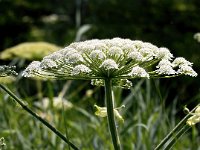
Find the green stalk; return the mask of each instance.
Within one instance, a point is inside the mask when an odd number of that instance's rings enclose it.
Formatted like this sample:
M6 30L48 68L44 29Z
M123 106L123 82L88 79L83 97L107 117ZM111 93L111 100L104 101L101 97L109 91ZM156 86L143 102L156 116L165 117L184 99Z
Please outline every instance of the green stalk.
M175 126L175 128L162 140L159 144L159 146L158 144L154 150L158 150L162 149L163 146L167 143L170 138L174 136L179 129L184 126L186 122L190 117L192 115L188 114ZM191 112L195 111L197 107L197 106L191 111Z
M53 132L66 143L71 146L74 150L79 150L75 145L66 138L63 134L50 124L34 112L29 108L28 108L26 104L23 104L25 103L21 100L13 93L7 88L1 84L0 83L0 87L12 97L21 107L31 115L37 119L39 121Z
M165 150L170 150L173 146L182 136L184 134L192 127L190 126L186 124L185 123L185 127L184 125L183 128L179 130L180 131L176 134L175 138L174 136L173 138L167 145L164 149Z
M107 118L110 132L112 139L113 145L115 150L121 150L121 147L119 138L116 126L115 118L114 113L114 101L112 93L112 79L108 78L106 78L105 81L105 96L106 100L107 114Z

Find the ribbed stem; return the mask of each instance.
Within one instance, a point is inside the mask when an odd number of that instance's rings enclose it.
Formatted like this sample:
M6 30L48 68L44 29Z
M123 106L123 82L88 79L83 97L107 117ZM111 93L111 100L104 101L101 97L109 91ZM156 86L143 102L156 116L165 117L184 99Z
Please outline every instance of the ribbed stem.
M107 118L110 132L112 139L113 145L115 150L121 150L121 147L119 138L116 126L115 118L114 113L114 102L112 92L112 80L110 78L106 78L105 81L105 96L106 100L107 114Z
M60 132L50 124L34 112L29 108L28 108L26 104L23 104L25 103L21 100L13 93L7 88L4 86L0 84L0 87L12 97L21 107L31 115L34 117L47 127L59 137L65 142L69 145L75 150L80 150L71 142Z

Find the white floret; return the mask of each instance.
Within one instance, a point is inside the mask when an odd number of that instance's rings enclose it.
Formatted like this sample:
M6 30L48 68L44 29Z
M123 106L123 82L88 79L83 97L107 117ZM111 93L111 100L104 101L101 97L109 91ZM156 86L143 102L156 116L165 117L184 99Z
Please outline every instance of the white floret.
M134 51L135 47L133 44L129 43L128 43L124 45L120 48L125 52L123 53L130 53L128 52Z
M177 57L173 62L172 64L176 67L177 66L181 65L185 65L192 66L192 63L186 60L185 58L181 57Z
M144 59L140 52L136 51L132 51L132 52L128 54L128 58L130 58L135 61L138 62L144 61L142 60Z
M106 70L109 70L114 69L112 70L118 69L118 64L112 59L106 59L100 66L100 68L102 68Z
M56 62L50 59L43 59L41 62L40 66L43 70L44 69L57 68L58 66Z
M64 56L62 57L67 58L68 58L68 57L73 54L80 53L78 51L73 48L64 48L62 52L61 52Z
M99 59L97 60L102 60L103 61L106 57L106 55L100 50L95 50L91 52L90 55L89 55L92 60Z
M156 73L157 73L161 75L163 74L166 75L175 75L176 73L176 71L171 67L173 66L167 65L161 65L156 71L155 69Z
M78 45L77 46L76 48L79 52L84 53L89 53L95 49L95 45L92 44L92 42L86 41L87 42L83 42Z
M170 61L166 59L162 59L158 64L156 67L157 68L159 68L163 66L167 66L165 65L173 67L174 66Z
M51 59L55 61L62 60L63 59L63 55L59 52L61 51L57 51L49 55L44 57L43 59Z
M78 65L74 67L71 73L71 74L77 76L75 75L80 75L87 74L91 72L91 69L86 66L81 64L82 65Z
M79 62L83 62L83 58L81 54L78 53L74 53L72 54L67 57L65 57L65 62L71 64L75 64Z
M154 54L152 49L151 49L147 47L143 48L142 47L139 51L144 58L144 62L146 60L149 60L153 59Z
M146 70L138 66L135 66L135 68L134 66L129 74L131 76L144 77L149 78L149 74L145 71Z
M180 65L178 70L177 73L180 74L188 75L194 77L196 77L198 74L193 70L191 66L185 65Z
M108 53L109 56L115 56L119 57L119 56L124 54L122 49L120 47L112 46L114 47L109 48Z
M159 47L159 52L158 52L156 57L155 55L156 58L161 59L166 59L170 60L174 57L173 56L170 52L169 49L162 47L160 49Z

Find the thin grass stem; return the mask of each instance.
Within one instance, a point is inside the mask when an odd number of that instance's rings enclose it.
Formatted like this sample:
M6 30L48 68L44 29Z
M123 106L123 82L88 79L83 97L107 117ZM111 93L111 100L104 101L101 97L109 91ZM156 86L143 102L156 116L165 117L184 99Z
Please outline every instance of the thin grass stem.
M54 127L42 118L37 114L34 112L29 108L28 107L24 102L20 99L12 92L6 87L4 85L0 84L0 88L1 88L11 96L24 110L34 117L39 121L53 132L66 143L75 150L79 150L79 148L77 147L70 141L59 131Z
M191 115L189 114L187 114L175 127L171 132L169 132L167 136L158 144L154 150L158 150L162 149L162 148L167 142L171 137L173 137L178 130L185 125L186 121L188 120ZM191 112L195 111L197 107L197 106L191 111Z
M164 149L165 150L170 150L173 146L182 136L184 134L192 127L190 125L189 127L186 123L184 127L183 125L183 128L179 130L180 131L176 134L175 138L174 136L173 138L167 145Z

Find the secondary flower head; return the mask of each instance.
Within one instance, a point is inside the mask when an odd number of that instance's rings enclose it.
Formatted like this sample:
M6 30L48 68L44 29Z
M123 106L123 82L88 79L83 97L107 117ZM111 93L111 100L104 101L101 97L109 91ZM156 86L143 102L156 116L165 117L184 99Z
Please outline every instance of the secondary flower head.
M4 50L0 53L0 59L7 60L11 60L15 58L25 59L28 60L32 60L36 59L39 60L43 58L45 56L60 49L61 47L58 46L50 43L44 42L24 42L12 47L8 48Z
M49 55L44 57L42 61L35 61L30 64L26 69L23 74L23 76L28 77L41 76L39 77L58 79L92 79L92 83L96 85L104 85L104 78L112 78L114 82L113 83L114 85L123 87L131 85L127 79L141 78L162 77L172 77L182 75L197 76L197 73L192 69L192 65L193 64L181 57L175 59L168 49L163 47L159 48L153 44L136 40L135 41L128 39L115 38L111 39L98 40L97 39L80 42L75 42L64 48Z
M4 66L0 66L0 77L4 77L13 75L17 75L17 73L13 70L17 67L13 66L9 66L3 65Z
M96 110L95 115L101 117L106 117L107 115L107 108L105 107L100 107L96 105L93 106L97 109ZM122 116L120 114L118 110L125 107L124 105L120 106L122 107L114 108L114 114L118 120L124 122L124 120Z
M190 113L192 116L188 119L186 123L190 126L194 126L196 124L200 122L200 105L198 106L197 107L194 113Z

